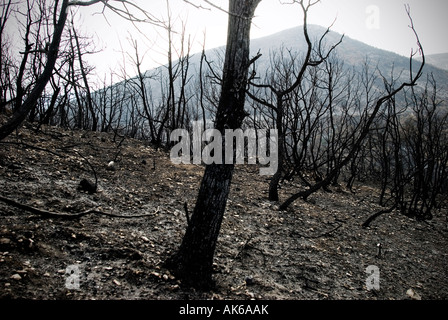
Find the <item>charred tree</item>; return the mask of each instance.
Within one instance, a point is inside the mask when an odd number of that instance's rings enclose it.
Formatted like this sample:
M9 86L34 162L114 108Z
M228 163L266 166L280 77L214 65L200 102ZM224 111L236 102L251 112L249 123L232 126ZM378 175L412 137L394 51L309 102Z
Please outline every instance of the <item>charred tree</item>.
M275 124L278 134L278 166L277 171L273 176L269 185L269 201L279 201L279 194L278 190L280 181L282 177L285 164L286 153L285 142L286 129L284 123L287 114L286 105L290 96L295 90L301 86L306 72L312 67L316 67L325 62L333 51L342 41L344 36L324 54L322 48L322 42L330 31L329 27L321 37L316 48L312 44L308 29L308 13L311 7L315 5L318 1L312 2L308 1L306 5L304 1L298 1L296 0L292 3L298 3L301 7L304 16L303 21L303 34L307 44L306 54L302 65L297 75L292 83L281 84L277 86L274 84L257 84L251 81L250 84L254 87L268 89L272 92L275 101L271 102L261 99L248 91L249 96L255 101L271 109L275 112ZM294 68L294 60L290 67Z
M410 20L410 27L416 37L418 48L416 52L412 51L411 54L409 64L409 82L403 82L401 85L394 89L392 85L389 84L387 79L381 74L382 78L387 90L387 94L377 99L370 114L366 114L366 118L363 124L359 127L358 132L354 131L353 138L354 143L347 150L347 155L334 166L330 172L328 172L325 178L305 190L292 195L280 205L279 210L285 210L296 200L300 198L305 200L312 194L317 191L330 185L341 169L343 168L355 157L369 133L372 127L373 122L377 119L377 115L384 104L392 99L400 92L406 88L416 86L417 82L423 74L423 69L425 65L425 58L424 51L414 26L410 11L410 7L406 5L406 11ZM416 73L413 72L413 58L417 53L421 53L422 61Z
M69 1L65 0L62 3L59 13L59 17L55 26L53 37L48 49L46 65L42 73L36 81L35 85L23 103L17 108L12 116L4 125L0 127L0 141L7 137L11 133L23 122L34 107L37 101L41 95L51 77L58 55L60 41L67 17Z
M90 87L87 76L88 71L83 60L83 54L81 46L78 35L74 26L72 29L72 33L75 41L78 60L81 74L84 85L84 88L86 92L86 98L87 106L92 118L92 122L91 131L97 131L98 125L98 120L94 109L92 97ZM73 25L73 19L72 22Z
M187 284L203 289L209 289L212 285L212 266L214 254L230 188L234 168L234 164L218 164L214 163L206 166L195 207L179 250L167 260L167 266L180 278ZM246 115L244 108L248 75L248 69L250 65L249 52L251 22L256 8L261 0L229 0L229 9L228 32L221 93L214 127L223 134L225 129L236 129L240 127Z
M31 53L42 53L46 55L46 60L41 73L37 77L23 102L19 107L15 108L13 115L0 128L0 141L4 139L21 125L36 105L53 73L59 54L60 45L70 6L89 6L101 3L105 7L121 17L134 22L147 22L155 25L162 26L161 22L143 9L127 0L118 0L113 2L123 5L124 9L116 6L108 1L98 0L81 1L73 0L54 1L52 12L54 16L50 19L42 13L42 19L52 21L53 25L51 41L45 49L30 50L32 49L26 46L24 55ZM130 11L127 6L131 6L134 12ZM144 19L138 18L138 15L144 16Z

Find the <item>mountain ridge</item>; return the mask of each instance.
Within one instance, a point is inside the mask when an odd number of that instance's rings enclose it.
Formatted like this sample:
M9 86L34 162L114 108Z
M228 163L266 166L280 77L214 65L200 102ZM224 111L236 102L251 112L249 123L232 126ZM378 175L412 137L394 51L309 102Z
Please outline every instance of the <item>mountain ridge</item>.
M397 75L403 70L409 70L409 61L410 57L403 56L394 52L371 46L363 42L344 35L342 42L334 51L342 61L349 67L359 68L366 60L373 69L377 67L381 70L383 74L390 75L393 67ZM251 39L251 56L255 56L259 52L263 55L257 62L260 69L260 62L264 59L268 60L271 53L281 48L295 50L298 54L304 53L307 47L303 33L303 25L286 29L267 36ZM441 67L437 66L435 59L435 55L428 55L425 68L425 73L433 73L436 79L444 89L448 90L448 71ZM313 43L320 38L328 29L318 25L312 24L308 26L308 32ZM328 47L337 43L341 39L342 34L329 30L324 42ZM220 46L206 51L206 55L214 60L214 52L220 52L224 56L225 46ZM413 58L413 69L417 70L421 62L421 58L417 56ZM200 52L192 55L192 64L198 63L200 58ZM446 54L447 62L448 65L448 54ZM441 57L445 58L442 53Z
M426 61L427 63L432 65L443 70L448 71L448 53L440 53L436 54L425 55Z
M334 52L343 63L345 67L360 72L366 62L371 71L380 70L382 74L388 77L392 74L398 78L400 82L409 81L409 67L410 59L393 52L373 47L361 41L344 36L342 43L336 48ZM256 61L257 75L264 75L270 64L271 53L281 50L288 50L299 55L306 53L307 45L303 33L303 26L297 26L263 37L251 39L250 50L251 57L261 52L261 57ZM155 105L162 100L167 90L162 87L167 84L168 76L167 65L163 65L144 72L146 89ZM420 89L425 88L426 78L431 73L434 77L443 99L448 98L448 72L429 63L432 59L430 55L423 74L417 85ZM201 53L190 54L189 61L189 78L186 89L193 93L198 91L198 87ZM220 46L204 51L207 59L215 68L215 72L220 74L224 60L225 46ZM308 31L313 43L326 32L327 28L316 25L308 25ZM343 35L330 30L325 38L324 45L328 48L337 43ZM421 60L413 57L413 69L414 73L418 70ZM114 84L119 86L130 80L136 80L136 77ZM180 87L181 79L175 81L176 91ZM175 60L172 65L176 66L180 60Z
M375 66L377 63L380 70L385 69L390 72L383 72L383 74L390 74L392 65L398 71L409 69L409 61L410 57L403 56L397 53L383 49L374 47L363 42L344 35L343 41L335 50L336 53L343 62L351 66L358 66L366 60L370 61L370 65ZM251 53L256 52L255 47L267 47L259 44L263 42L271 42L270 46L280 48L282 43L285 48L290 48L306 50L306 44L303 34L303 26L292 27L268 36L251 40ZM448 53L442 54L433 55L425 55L426 60L425 73L434 73L441 80L444 87L448 89ZM310 37L315 40L326 32L327 28L316 25L309 25L308 30ZM325 43L329 46L337 43L342 36L342 34L330 30L325 39ZM412 59L415 66L412 67L416 70L421 62L421 56L416 56ZM444 61L446 65L441 62Z

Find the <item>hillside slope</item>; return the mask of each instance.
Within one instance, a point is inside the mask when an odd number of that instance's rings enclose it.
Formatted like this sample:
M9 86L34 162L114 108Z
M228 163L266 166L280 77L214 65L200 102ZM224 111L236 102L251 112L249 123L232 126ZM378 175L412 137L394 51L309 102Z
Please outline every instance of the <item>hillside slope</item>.
M443 53L439 54L434 54L426 56L426 59L427 63L432 65L433 66L443 70L448 71L448 53Z
M367 230L360 227L367 217L379 210L377 189L358 184L352 193L342 188L333 188L331 193L319 192L311 196L308 202L298 201L285 212L278 211L278 204L267 201L268 180L258 174L258 167L251 165L237 165L215 257L216 288L209 292L199 292L185 287L163 267L163 263L179 245L186 227L184 203L192 210L203 171L203 166L172 164L166 153L152 149L140 141L131 139L115 140L113 134L63 130L44 126L39 133L28 125L15 136L0 144L0 196L12 200L21 207L0 200L0 299L145 299L149 300L168 299L312 299L408 299L406 292L412 288L422 299L448 299L448 271L446 267L448 252L446 207L430 222L415 222L395 212L381 216ZM366 267L374 265L380 269L380 291L368 291L366 285ZM78 189L81 179L93 179L93 167L98 177L98 192L90 194ZM67 286L68 270L76 267L79 282L77 290ZM302 187L294 181L282 185L281 199ZM116 158L114 170L108 170L108 163ZM381 257L377 256L377 243L383 246ZM84 213L74 219L72 215L79 213Z

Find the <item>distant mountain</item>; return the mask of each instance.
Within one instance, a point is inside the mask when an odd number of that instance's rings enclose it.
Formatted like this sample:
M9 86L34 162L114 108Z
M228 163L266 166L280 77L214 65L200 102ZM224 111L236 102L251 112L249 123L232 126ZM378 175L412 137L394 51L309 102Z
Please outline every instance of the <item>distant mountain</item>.
M383 75L390 75L393 69L395 76L404 70L401 81L409 81L409 57L405 57L392 52L376 48L349 37L345 36L342 43L337 47L336 52L339 58L343 61L346 68L353 68L356 70L361 70L362 64L367 60L370 70L374 71L376 67L380 70ZM270 52L284 48L291 49L298 52L305 52L307 47L303 34L303 29L301 26L288 29L272 35L250 41L252 54L255 54L258 50L267 57ZM440 55L431 55L426 57L426 65L424 71L424 75L420 80L418 85L424 86L426 81L426 75L432 73L437 81L438 87L446 92L448 91L448 54L442 54ZM326 31L326 28L311 24L308 28L311 40L318 40L322 34ZM325 38L325 42L328 47L338 42L341 38L341 34L330 31ZM414 72L418 69L422 60L415 58L413 68Z
M432 65L443 70L448 71L448 53L443 53L439 54L428 55L425 57L427 63Z
M400 81L409 81L409 57L405 57L395 53L376 48L346 36L336 50L337 57L343 61L345 68L361 71L364 61L368 63L371 73L378 69L383 75L388 76L393 72L395 77L401 75ZM264 75L270 64L270 58L271 54L280 50L295 52L303 55L307 48L303 33L303 28L299 26L264 37L251 40L251 56L255 56L259 52L263 55L256 63L257 75ZM424 87L426 83L427 74L433 74L437 82L439 93L443 99L448 100L448 71L442 69L448 63L448 54L443 55L427 56L428 62L424 70L424 74L417 84L420 88ZM166 65L145 72L147 78L145 83L153 105L158 106L163 96L167 94L168 73ZM197 53L190 57L189 64L189 76L187 88L187 95L193 95L198 92L199 70L201 54ZM225 46L206 51L207 61L214 65L215 70L219 75L222 68ZM308 28L311 39L318 40L327 29L316 25L309 25ZM324 45L328 48L340 40L341 34L334 32L328 32ZM421 64L416 58L413 63L413 70L416 71ZM190 100L191 104L198 104L197 97ZM113 85L121 88L124 82ZM378 84L382 89L382 84L380 80ZM181 84L179 79L175 85ZM196 105L192 108L199 108Z

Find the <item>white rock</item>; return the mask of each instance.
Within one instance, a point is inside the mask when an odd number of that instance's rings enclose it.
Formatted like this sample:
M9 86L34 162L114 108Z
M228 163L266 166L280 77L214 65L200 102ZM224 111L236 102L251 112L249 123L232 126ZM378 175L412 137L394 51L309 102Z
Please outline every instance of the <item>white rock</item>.
M19 274L15 274L10 277L10 278L14 280L21 280L22 278Z
M115 171L115 163L114 161L110 161L108 164L106 169L111 171Z
M420 295L414 290L411 288L412 289L408 289L406 293L412 300L420 300L422 299Z

